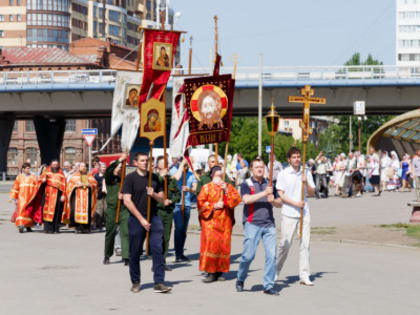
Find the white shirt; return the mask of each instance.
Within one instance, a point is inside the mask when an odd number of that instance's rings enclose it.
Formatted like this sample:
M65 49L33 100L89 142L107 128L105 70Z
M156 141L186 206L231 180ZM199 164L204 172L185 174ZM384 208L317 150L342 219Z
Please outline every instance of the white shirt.
M302 178L302 174L301 169L297 172L290 166L280 172L277 178L276 189L283 191L286 197L295 201L301 201ZM300 217L300 208L295 207L289 204L283 203L282 214L291 217ZM313 188L316 188L313 181L312 174L306 168L305 171L308 185ZM306 186L305 189L305 194L304 202L305 200L304 215L309 214L309 207L307 202L306 193Z

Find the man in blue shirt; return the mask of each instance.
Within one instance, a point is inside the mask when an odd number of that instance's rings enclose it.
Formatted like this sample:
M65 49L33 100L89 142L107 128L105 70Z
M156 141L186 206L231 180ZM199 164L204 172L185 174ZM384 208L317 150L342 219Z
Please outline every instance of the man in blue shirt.
M195 192L196 186L197 181L193 173L189 169L185 174L185 185L183 185L184 181L184 168L187 167L187 162L184 158L182 162L181 162L177 171L173 176L177 180L179 189L182 192L181 199L178 203L175 204L175 208L173 212L173 216L175 229L174 234L174 244L176 257L175 262L187 262L191 260L184 255L184 247L186 239L189 220L190 219L191 201L192 197ZM182 212L182 200L184 197L184 212Z
M266 256L265 261L265 269L263 283L264 293L271 295L278 295L278 292L273 289L274 285L276 268L276 232L273 214L273 206L278 207L282 206L281 201L277 194L269 184L268 180L264 178L265 165L262 159L254 159L251 163L251 168L252 176L241 184L241 197L245 204L243 216L244 232L244 249L241 258L237 275L236 288L238 292L242 292L249 267L255 256L259 242L262 238Z

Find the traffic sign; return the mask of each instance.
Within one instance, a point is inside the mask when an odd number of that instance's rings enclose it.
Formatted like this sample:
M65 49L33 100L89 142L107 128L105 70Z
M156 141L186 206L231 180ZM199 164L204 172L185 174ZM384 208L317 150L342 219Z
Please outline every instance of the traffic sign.
M96 137L96 134L83 134L83 137L89 147L91 146Z
M97 135L98 133L98 129L96 128L84 128L86 129L82 129L81 132L82 135Z
M268 153L271 153L271 146L266 146L265 150L267 154Z
M365 115L365 103L366 105L365 101L355 101L353 105L354 113L354 115L358 115L363 116Z

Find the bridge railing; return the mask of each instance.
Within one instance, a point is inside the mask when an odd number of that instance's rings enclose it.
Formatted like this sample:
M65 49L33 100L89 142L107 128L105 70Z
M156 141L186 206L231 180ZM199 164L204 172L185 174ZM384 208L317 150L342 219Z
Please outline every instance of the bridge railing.
M319 82L353 80L420 80L420 68L392 66L382 66L328 66L298 67L281 67L271 66L263 67L262 72L264 82L276 81L293 82L317 81ZM117 74L117 70L58 70L56 71L32 71L4 72L0 74L0 87L7 89L7 86L22 87L30 85L34 86L55 85L111 85L115 82ZM260 74L260 70L256 67L238 67L236 77L237 81L258 81ZM203 67L192 68L192 75L209 75L213 69ZM172 72L172 77L183 76L187 73L187 69L178 68L174 68ZM222 67L220 73L233 73L233 67Z

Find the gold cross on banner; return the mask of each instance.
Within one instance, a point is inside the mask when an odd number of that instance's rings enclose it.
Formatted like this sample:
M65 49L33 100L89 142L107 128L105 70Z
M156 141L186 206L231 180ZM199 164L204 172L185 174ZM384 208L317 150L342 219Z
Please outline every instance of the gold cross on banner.
M305 85L305 87L301 89L301 96L289 96L288 99L289 103L304 103L303 112L303 120L299 122L302 129L302 142L305 143L308 141L309 135L313 132L309 125L310 119L310 104L326 104L326 98L312 97L314 95L314 91L309 85Z

